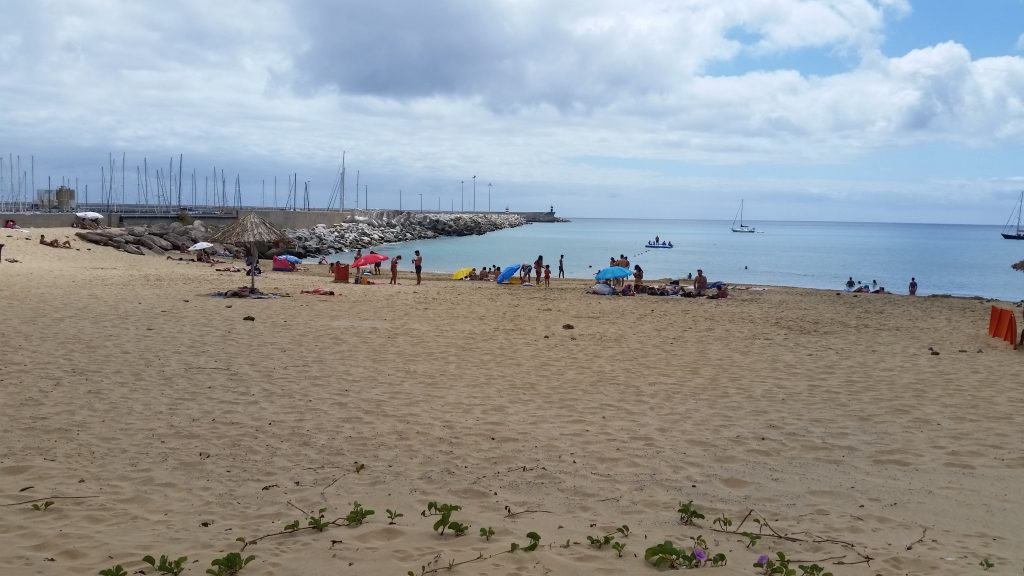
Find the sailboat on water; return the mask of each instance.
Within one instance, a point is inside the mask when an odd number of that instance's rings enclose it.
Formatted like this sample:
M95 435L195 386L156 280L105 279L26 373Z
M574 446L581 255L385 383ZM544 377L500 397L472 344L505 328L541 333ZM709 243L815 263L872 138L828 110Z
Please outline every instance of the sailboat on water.
M1022 228L1022 208L1024 208L1024 191L1022 191L1017 203L1001 234L1004 239L1024 240L1024 228ZM1014 219L1016 222L1016 228L1013 227Z
M752 226L748 226L743 223L743 204L744 202L741 198L741 204L738 212L734 219L731 230L732 232L749 233L755 233L756 229ZM737 227L737 222L739 223Z

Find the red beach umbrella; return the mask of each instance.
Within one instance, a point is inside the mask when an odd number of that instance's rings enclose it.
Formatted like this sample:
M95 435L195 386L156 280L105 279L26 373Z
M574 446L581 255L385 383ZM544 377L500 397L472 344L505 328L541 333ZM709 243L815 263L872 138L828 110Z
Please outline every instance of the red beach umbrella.
M350 266L354 268L372 265L378 262L382 262L389 259L389 257L381 254L369 254L356 259Z

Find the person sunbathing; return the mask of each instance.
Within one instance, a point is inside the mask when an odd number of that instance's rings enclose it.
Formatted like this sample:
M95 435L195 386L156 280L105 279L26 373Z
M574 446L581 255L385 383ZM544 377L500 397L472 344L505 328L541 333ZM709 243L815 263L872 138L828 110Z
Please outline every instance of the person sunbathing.
M64 248L71 249L72 247L69 240L63 240L59 245L60 248Z

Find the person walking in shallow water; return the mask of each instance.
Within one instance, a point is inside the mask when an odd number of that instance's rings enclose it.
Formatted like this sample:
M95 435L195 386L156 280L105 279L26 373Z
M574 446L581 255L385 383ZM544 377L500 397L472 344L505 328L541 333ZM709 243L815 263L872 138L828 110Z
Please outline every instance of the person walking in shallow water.
M913 276L908 287L908 291L910 296L915 296L918 288L918 285L915 278Z

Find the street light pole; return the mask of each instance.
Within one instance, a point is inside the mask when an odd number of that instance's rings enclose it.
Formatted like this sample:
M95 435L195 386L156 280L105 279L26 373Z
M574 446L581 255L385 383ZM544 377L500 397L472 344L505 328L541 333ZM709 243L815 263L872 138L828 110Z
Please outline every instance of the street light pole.
M475 202L476 196L476 175L475 175L471 178L473 178L473 211L476 212L476 206Z
M464 180L461 181L460 203L460 211L464 211Z
M421 193L419 193L420 201L420 211L422 214L423 210L423 194Z
M399 211L402 211L402 191L400 188L399 193Z
M488 183L488 212L491 212L491 199L492 183Z

